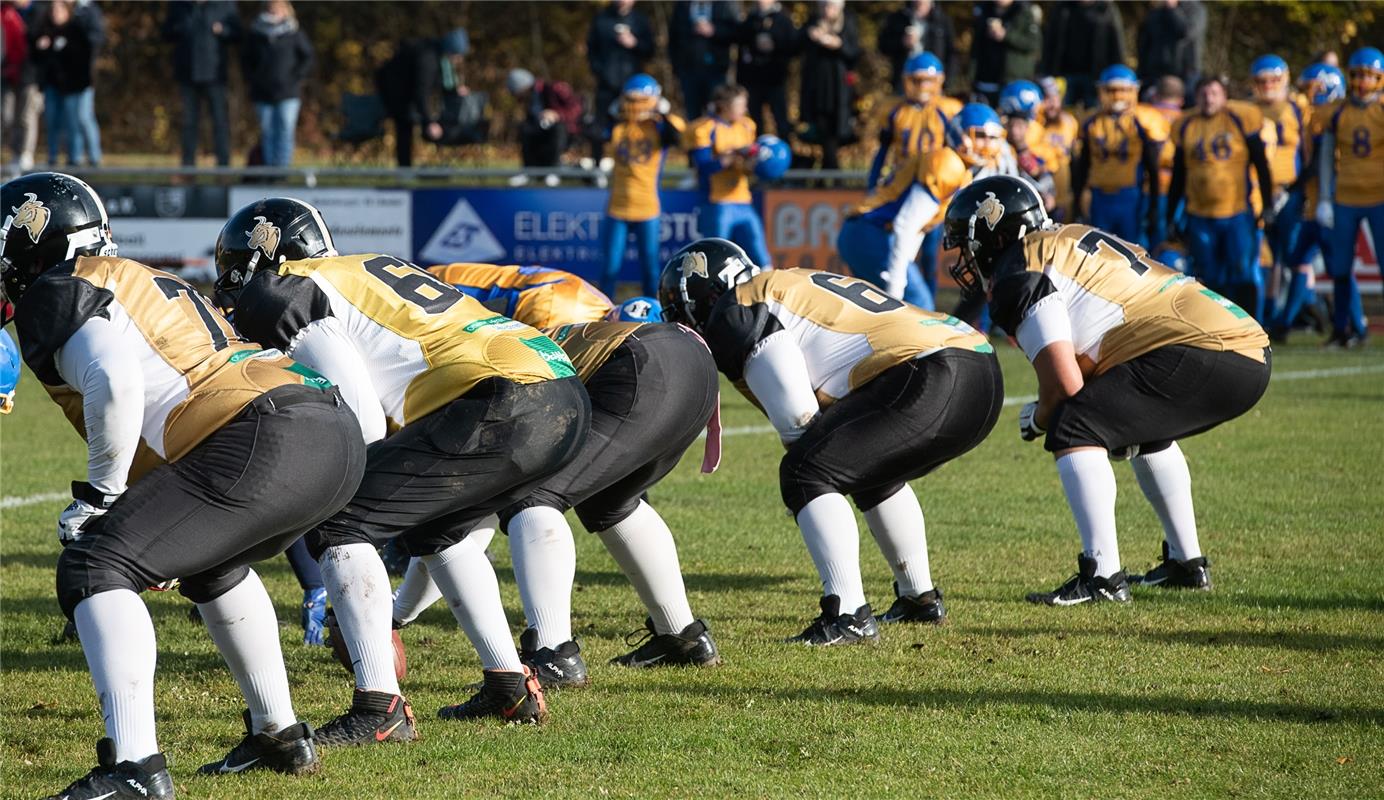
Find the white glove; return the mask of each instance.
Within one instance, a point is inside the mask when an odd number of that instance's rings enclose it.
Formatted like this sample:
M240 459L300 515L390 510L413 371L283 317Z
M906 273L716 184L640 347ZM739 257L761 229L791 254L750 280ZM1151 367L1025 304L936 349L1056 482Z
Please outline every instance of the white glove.
M58 538L64 547L78 540L93 519L104 515L118 496L106 496L85 481L74 481L72 485L73 501L61 514L57 526Z
M1315 219L1320 226L1329 229L1334 227L1334 210L1331 202L1323 200L1318 202L1315 213Z
M1032 441L1043 435L1046 431L1036 422L1036 415L1038 404L1035 400L1026 404L1022 407L1019 417L1020 436L1025 441Z

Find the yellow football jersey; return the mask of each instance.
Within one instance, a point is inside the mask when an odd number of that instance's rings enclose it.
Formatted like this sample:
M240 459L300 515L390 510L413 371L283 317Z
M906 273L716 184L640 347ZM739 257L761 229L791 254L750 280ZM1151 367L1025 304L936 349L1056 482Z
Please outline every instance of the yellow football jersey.
M1170 134L1168 140L1164 142L1160 152L1159 164L1160 178L1160 194L1166 197L1170 188L1176 147ZM1165 119L1166 129L1170 132L1175 129L1183 113L1180 108L1173 108L1160 105L1156 105L1152 108Z
M569 324L545 329L544 333L560 346L571 361L577 374L584 383L592 376L628 338L651 323L615 322L590 322L577 324Z
M962 108L960 101L942 95L925 104L914 103L902 97L895 98L884 107L880 122L881 132L889 135L890 141L885 163L885 169L906 163L918 154L931 151L945 145L948 120Z
M756 138L756 124L747 117L733 123L724 122L717 118L708 116L695 120L688 128L685 147L690 152L707 149L718 158L723 155L753 144ZM751 203L748 169L732 167L704 177L699 176L699 187L704 198L713 203Z
M1324 111L1324 127L1335 137L1335 201L1348 206L1371 206L1384 203L1384 103L1377 102L1361 107L1349 99L1341 101Z
M686 125L680 117L669 115L661 118L636 119L628 117L622 119L613 126L611 137L614 165L610 178L610 195L606 213L614 218L630 221L642 221L656 218L660 213L658 185L668 148L678 144Z
M314 322L329 317L337 318L367 367L370 380L391 425L401 427L445 406L487 378L502 378L523 385L575 375L571 364L561 349L535 329L493 311L424 270L387 255L365 254L284 262L275 271L259 270L241 293L235 309L235 323L242 331L289 351L296 336Z
M78 257L68 264L44 274L27 292L16 323L26 360L81 435L86 436L80 388L67 386L57 371L54 358L71 336L93 316L102 316L118 328L135 332L142 345L132 354L137 359L144 388L141 446L128 480L132 482L161 461L176 461L240 413L253 400L273 388L288 385L331 386L324 379L281 354L242 338L205 296L176 276L120 257Z
M1110 193L1142 185L1142 167L1144 155L1144 143L1146 139L1155 147L1161 148L1169 135L1164 117L1150 106L1141 104L1122 112L1100 111L1091 116L1081 128L1080 146L1090 157L1088 187Z
M1262 133L1263 116L1258 107L1248 102L1228 101L1225 109L1210 117L1191 110L1183 118L1174 132L1174 142L1183 155L1186 168L1186 209L1188 214L1207 218L1224 219L1252 210L1250 196L1255 184L1246 138Z
M1071 165L1076 141L1080 131L1080 126L1074 115L1062 109L1056 117L1048 118L1040 112L1039 120L1042 133L1046 138L1049 149L1055 159L1055 164L1052 170L1057 207L1063 209L1071 207Z
M883 225L891 224L910 187L920 185L938 202L939 208L935 216L925 224L924 229L930 229L940 223L950 199L955 192L972 182L972 175L966 164L951 147L943 147L923 154L917 154L897 170L886 173L862 202L853 209L850 216L862 216Z
M1055 295L1067 310L1076 357L1086 375L1098 375L1119 364L1164 346L1183 345L1209 350L1237 352L1262 362L1269 339L1261 327L1243 310L1191 278L1152 260L1144 249L1087 225L1066 225L1057 229L1028 234L1008 258L996 265L990 307L995 323L1023 338L1020 327L1032 311Z
M580 277L569 272L538 266L507 266L471 263L456 263L431 267L428 271L465 294L481 302L486 308L535 328L547 328L561 324L601 320L612 310L613 304L600 290Z
M1308 110L1296 98L1257 104L1264 117L1262 133L1274 186L1286 188L1296 180L1303 165L1302 156L1307 130Z
M755 276L717 304L703 328L704 335L720 370L732 381L741 381L745 362L757 343L772 334L785 330L803 352L814 391L823 406L840 399L894 365L951 347L992 354L993 350L985 336L954 317L917 308L889 296L872 284L860 279L807 269L774 269Z

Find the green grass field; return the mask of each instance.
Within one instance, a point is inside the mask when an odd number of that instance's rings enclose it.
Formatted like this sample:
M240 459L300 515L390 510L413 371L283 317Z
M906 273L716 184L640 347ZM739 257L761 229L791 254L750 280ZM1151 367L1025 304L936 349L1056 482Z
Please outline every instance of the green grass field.
M653 494L678 539L694 610L709 622L727 661L719 670L632 672L604 665L644 616L637 599L596 539L579 531L575 625L594 673L591 689L550 694L552 722L542 729L438 721L436 708L465 699L479 664L444 606L433 607L405 633L411 668L405 687L420 718L421 742L327 753L321 774L297 780L262 774L201 779L192 773L238 741L241 699L211 642L176 595L147 595L159 636L159 732L181 796L191 798L396 798L478 796L1244 797L1384 797L1384 513L1379 470L1384 461L1384 349L1328 354L1306 345L1279 349L1269 394L1249 415L1183 445L1193 471L1203 545L1213 562L1216 591L1202 595L1140 589L1129 607L1038 608L1022 602L1025 591L1054 587L1072 571L1079 543L1049 456L1017 438L1014 405L982 447L916 484L927 518L934 572L951 608L947 626L887 628L881 646L812 651L779 643L815 616L818 586L804 546L778 501L776 437L747 431L727 440L722 471L701 477L694 453ZM0 423L3 514L0 795L24 798L58 790L90 768L101 722L80 648L52 641L62 624L53 592L54 524L64 500L15 501L60 492L83 474L86 450L28 374L15 413ZM296 584L282 558L259 568L277 602L298 713L318 725L347 707L351 681L326 651L298 645ZM1162 534L1127 465L1116 465L1124 564L1138 572L1154 563ZM889 572L866 532L861 545L867 590L878 611L891 600ZM1002 346L1010 401L1034 392L1034 379L1020 354ZM745 428L765 423L742 399L726 392L727 426ZM511 622L521 621L504 546L494 547Z

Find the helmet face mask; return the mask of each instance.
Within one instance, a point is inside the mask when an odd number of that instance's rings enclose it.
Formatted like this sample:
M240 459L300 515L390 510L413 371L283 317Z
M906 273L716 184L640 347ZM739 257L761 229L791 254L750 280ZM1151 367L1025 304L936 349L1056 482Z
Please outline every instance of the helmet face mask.
M1384 89L1384 72L1367 67L1355 67L1350 69L1348 79L1350 95L1354 98L1366 101Z
M1260 101L1267 102L1285 99L1287 95L1287 88L1289 84L1289 79L1287 74L1283 72L1273 72L1255 75L1253 79L1255 95Z
M919 103L926 103L942 92L943 76L936 74L924 72L919 73L905 74L903 78L904 92L906 98L912 102Z
M966 295L986 294L992 287L995 265L1002 253L1034 231L1051 229L1053 225L1046 213L1041 196L1033 186L1024 180L1010 176L992 176L974 182L954 195L944 216L943 248L958 248L958 259L949 271Z
M1133 107L1137 103L1138 89L1137 84L1115 83L1100 86L1098 92L1101 106L1104 110L1112 112L1121 112Z

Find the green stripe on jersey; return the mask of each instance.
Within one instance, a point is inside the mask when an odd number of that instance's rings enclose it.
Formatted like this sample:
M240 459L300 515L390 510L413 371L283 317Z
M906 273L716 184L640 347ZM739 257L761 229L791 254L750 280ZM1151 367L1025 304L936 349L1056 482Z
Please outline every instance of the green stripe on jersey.
M575 370L565 352L555 343L544 335L519 340L541 356L553 372L555 378L562 378L576 376Z

